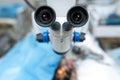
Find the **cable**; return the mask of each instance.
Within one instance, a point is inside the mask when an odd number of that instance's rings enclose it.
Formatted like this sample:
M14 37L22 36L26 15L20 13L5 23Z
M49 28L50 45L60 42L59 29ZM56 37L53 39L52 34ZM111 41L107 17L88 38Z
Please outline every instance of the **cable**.
M33 10L37 10L36 9L28 0L24 0L28 6L32 8Z

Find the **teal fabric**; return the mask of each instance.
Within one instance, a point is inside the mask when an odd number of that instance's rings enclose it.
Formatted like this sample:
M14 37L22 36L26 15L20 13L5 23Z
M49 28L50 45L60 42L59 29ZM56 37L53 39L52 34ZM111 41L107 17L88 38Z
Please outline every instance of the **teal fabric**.
M54 75L54 73L59 63L59 60L60 62L62 56L59 55L55 53L54 52L52 49L51 43L39 43L35 40L35 36L34 38L33 34L29 34L26 38L22 40L13 47L0 61L0 80L52 80Z

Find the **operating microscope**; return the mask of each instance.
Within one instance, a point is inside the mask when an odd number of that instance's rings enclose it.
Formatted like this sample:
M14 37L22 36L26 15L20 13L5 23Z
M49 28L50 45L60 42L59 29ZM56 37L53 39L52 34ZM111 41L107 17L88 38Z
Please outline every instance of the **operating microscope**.
M54 0L56 1L47 0L47 5L43 5L36 9L34 13L33 11L32 17L33 23L33 29L35 33L36 37L36 40L41 43L44 42L45 43L51 42L53 49L57 54L64 54L68 52L72 47L72 45L76 42L83 42L85 39L85 34L84 29L86 27L83 27L88 21L89 16L87 10L84 8L80 6L75 6L75 0L71 0L71 3L70 0L65 1L63 0ZM55 3L59 5L62 4L59 2L68 3L69 5L66 4L66 5L57 6L57 8L53 5L55 5ZM80 32L75 31L74 28L83 28ZM62 16L58 14L62 12L63 15ZM56 11L60 9L60 8L61 6L61 11ZM65 8L66 12L64 13L63 9L64 10ZM65 7L62 6L67 6L67 8ZM52 5L50 4L51 2L52 4ZM59 9L57 9L58 7ZM67 2L68 1L70 2ZM70 3L72 4L69 4Z
M89 15L87 11L84 7L75 4L76 2L76 0L47 0L47 4L46 5L42 5L38 8L37 9L32 7L31 5L31 7L35 10L32 14L33 31L36 37L36 41L37 41L40 43L46 43L46 44L50 42L52 46L54 52L57 54L63 55L71 51L77 56L75 59L77 58L79 57L80 58L83 60L86 57L90 55L91 56L92 54L92 58L96 59L96 61L102 60L103 58L103 56L101 55L97 55L97 54L92 52L87 48L86 47L82 49L80 49L80 47L73 45L77 42L82 42L86 39L85 37L87 28L86 24L88 23L89 19ZM73 64L74 60L74 59L71 59L72 60L71 62L69 58L68 60L67 58L68 62L70 61L70 67L68 71L70 71L71 74L71 66L75 64ZM60 66L61 67L57 69L56 73L62 70L63 69L65 69L67 69ZM62 78L66 76L62 74L61 80ZM55 75L56 78L56 75L60 77L59 73ZM67 62L66 60L65 64L66 66L66 62ZM65 71L63 70L63 74ZM73 58L73 54L72 56ZM71 58L71 55L70 57ZM62 61L61 62L62 64Z

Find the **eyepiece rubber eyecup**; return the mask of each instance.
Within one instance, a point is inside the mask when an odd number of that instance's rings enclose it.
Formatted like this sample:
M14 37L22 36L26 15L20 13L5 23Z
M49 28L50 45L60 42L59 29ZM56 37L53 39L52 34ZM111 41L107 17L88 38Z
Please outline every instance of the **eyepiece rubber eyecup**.
M67 15L67 19L69 23L70 24L74 27L81 27L87 23L89 15L88 14L87 10L80 6L74 6L76 7L72 7L68 12Z
M47 6L40 6L42 7L38 8L34 15L34 18L37 24L43 27L47 27L52 25L55 21L56 17L56 15L54 11L51 7Z

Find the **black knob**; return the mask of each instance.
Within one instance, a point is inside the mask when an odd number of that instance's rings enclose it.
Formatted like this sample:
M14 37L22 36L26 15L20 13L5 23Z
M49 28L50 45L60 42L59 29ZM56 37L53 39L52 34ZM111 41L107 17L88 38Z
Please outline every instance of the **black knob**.
M85 33L81 33L80 40L82 42L86 39L85 36L86 34Z
M51 27L51 29L55 31L59 31L61 26L59 22L55 22Z
M81 52L80 47L76 46L75 45L72 49L72 52L77 55L79 55Z
M72 29L72 27L68 22L64 22L62 26L64 31L68 31Z
M41 33L40 33L36 35L36 40L39 42L43 42L42 35Z

